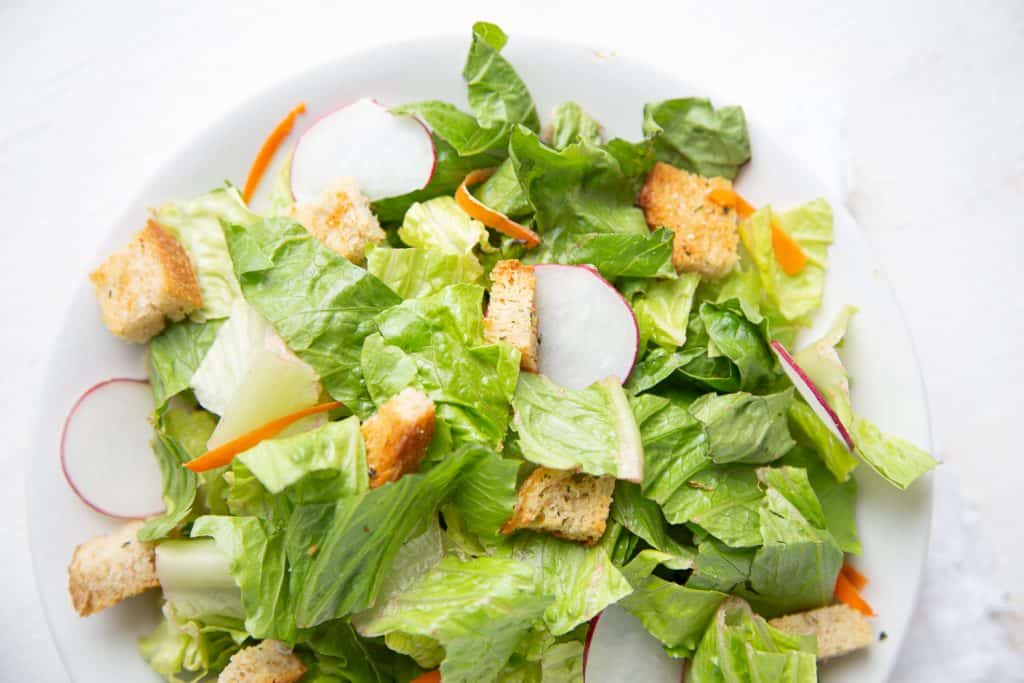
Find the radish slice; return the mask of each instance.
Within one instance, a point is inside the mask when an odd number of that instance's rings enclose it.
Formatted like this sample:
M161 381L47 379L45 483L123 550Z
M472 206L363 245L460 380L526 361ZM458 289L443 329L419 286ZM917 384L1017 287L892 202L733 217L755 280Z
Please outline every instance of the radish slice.
M76 401L64 422L60 444L61 465L65 478L76 495L88 506L101 514L124 519L144 518L158 514L163 510L161 473L151 450L152 429L149 419L154 407L148 381L126 378L115 378L98 383L89 389Z
M649 635L637 619L618 606L611 606L592 620L584 648L583 663L585 683L620 683L624 681L642 681L646 683L680 683L684 663L667 655L659 642Z
M606 377L613 376L625 383L635 363L639 342L639 331L632 309L620 293L591 266L543 264L535 266L536 284L536 305L540 343L538 363L539 372L561 386L575 390L582 389Z
M296 202L315 200L339 177L353 176L371 201L404 194L425 187L431 180L436 162L436 153L431 134L415 117L394 115L374 100L360 99L354 103L336 110L315 122L301 137L294 153L291 171L291 189Z
M798 391L819 418L833 434L838 439L847 446L850 451L854 450L854 444L851 436L835 411L828 403L825 397L802 368L797 363L793 357L778 340L772 340L770 344L772 349L778 358L783 369Z

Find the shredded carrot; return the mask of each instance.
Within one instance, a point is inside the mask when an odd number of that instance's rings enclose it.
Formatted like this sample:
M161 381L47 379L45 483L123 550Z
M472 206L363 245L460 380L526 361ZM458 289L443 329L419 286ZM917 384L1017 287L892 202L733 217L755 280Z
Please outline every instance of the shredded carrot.
M411 681L411 683L440 683L442 679L439 670L435 670L423 674Z
M841 568L841 572L852 585L859 591L863 589L869 582L866 576L865 576L845 561Z
M339 402L329 402L300 410L273 420L218 447L184 464L190 470L197 473L213 469L229 464L235 456L253 447L264 440L272 438L289 426L299 420L308 416L337 408L343 405Z
M288 113L274 128L264 142L251 166L244 186L243 197L246 203L250 201L271 160L285 138L291 133L296 117L306 112L305 104L300 102L297 106Z
M801 272L806 265L808 259L802 248L779 224L773 215L771 226L772 230L772 244L776 260L787 274L793 276ZM707 198L718 205L733 208L742 219L749 218L757 209L735 191L727 188L716 188L708 191Z
M874 612L870 606L861 596L855 586L847 576L841 571L837 578L834 592L835 596L838 601L867 616L875 616Z
M533 231L499 212L492 210L477 199L469 191L467 187L484 181L493 173L495 169L478 169L469 173L455 193L455 199L458 205L468 214L485 225L515 239L522 240L527 248L536 247L540 242L540 237Z

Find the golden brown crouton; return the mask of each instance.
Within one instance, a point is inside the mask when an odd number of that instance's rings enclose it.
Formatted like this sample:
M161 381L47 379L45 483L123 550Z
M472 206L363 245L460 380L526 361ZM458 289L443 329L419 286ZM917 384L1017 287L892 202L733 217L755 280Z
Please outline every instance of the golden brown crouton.
M673 245L673 265L681 272L698 272L706 279L713 279L726 274L732 269L737 259L738 233L738 218L735 211L708 201L705 196L711 189L732 187L731 182L722 178L706 178L677 169L659 161L650 172L639 194L638 203L644 211L648 225L652 228L667 227L675 233Z
M154 547L137 539L137 534L144 522L139 521L126 524L110 534L94 538L78 546L74 551L69 569L69 590L75 611L82 617L88 616L120 602L125 599L159 586L155 568Z
M166 230L151 220L144 229L137 233L126 248L111 255L104 264L90 275L105 325L116 335L132 342L144 343L164 328L166 318L181 320L186 314L203 306L198 281L187 253L178 241Z
M307 670L301 661L286 644L275 640L265 640L257 645L244 648L232 655L228 664L221 672L217 679L218 683L294 683L302 678Z
M373 415L362 424L361 429L365 444L371 487L377 487L385 483L398 480L403 474L417 471L433 436L435 425L435 407L433 401L424 392L409 387L390 399Z
M768 622L772 627L793 635L815 635L817 639L817 658L821 660L843 655L868 646L873 640L871 625L863 615L845 604L837 604L772 619Z
M293 217L326 246L352 262L361 265L365 260L366 246L380 242L386 237L375 215L371 212L370 203L353 178L346 177L335 180L318 200L301 203L293 208Z
M507 534L519 529L529 529L548 532L560 538L584 542L588 545L594 545L604 534L616 478L609 476L598 477L587 474L539 467L533 471L520 488L513 515L503 526L500 532Z
M516 347L521 353L521 369L531 372L538 372L538 338L535 302L536 279L532 265L523 265L517 260L503 260L496 263L490 275L493 284L484 324L485 338L492 343L507 343Z

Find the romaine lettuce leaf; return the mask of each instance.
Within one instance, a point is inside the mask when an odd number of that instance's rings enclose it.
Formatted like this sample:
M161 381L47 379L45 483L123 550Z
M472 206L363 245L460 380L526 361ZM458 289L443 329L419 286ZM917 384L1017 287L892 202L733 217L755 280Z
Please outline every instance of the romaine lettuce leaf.
M369 337L362 352L363 370L371 397L380 404L405 387L415 385L430 395L437 406L437 417L450 428L456 446L471 440L496 445L502 441L508 427L509 407L519 373L519 353L515 348L504 344L484 345L482 335L482 287L464 284L447 287L429 298L408 300L387 310L375 319L378 334Z
M551 117L550 130L547 136L548 144L556 150L561 150L572 144L580 142L586 142L593 145L601 145L601 125L575 102L569 101L559 104L553 111Z
M149 378L156 408L161 411L169 399L188 389L192 378L213 343L222 321L212 320L205 323L198 323L191 321L183 321L171 324L160 334L151 340L149 347Z
M513 403L514 411L513 426L517 433L522 454L529 461L552 468L566 470L574 469L594 475L609 475L630 478L643 472L635 472L637 462L642 462L642 447L640 435L625 395L617 379L612 376L578 392L560 387L541 375L524 373L520 376Z
M538 590L532 567L513 560L487 557L464 561L448 556L411 587L390 599L372 620L360 624L361 633L372 636L396 633L433 640L445 649L440 673L446 682L474 683L493 679L504 666L533 623L551 601Z
M752 548L732 548L713 538L707 538L698 544L698 552L694 562L694 569L686 583L689 587L707 590L713 590L730 593L749 579L752 564L756 550Z
M433 294L450 285L477 282L483 274L483 269L475 257L469 254L449 254L435 249L378 247L369 251L367 258L367 270L382 281L403 298L419 298Z
M673 537L662 512L657 503L643 496L639 485L629 482L617 481L609 517L643 540L651 547L665 554L667 559L660 562L677 570L691 568L695 553L693 549L685 546Z
M266 209L260 213L266 216L274 218L291 216L295 201L291 188L291 170L294 148L288 153L276 172L274 183L268 198Z
M197 621L181 621L169 606L165 605L161 621L153 631L139 639L139 653L155 672L171 683L184 683L201 679L208 673L218 671L226 665L231 655L237 651L249 635L243 630L204 624Z
M212 538L197 539L179 539L162 541L156 548L156 567L164 597L176 617L182 620L200 620L207 623L242 629L245 616L241 591L233 575L231 560L227 553L221 550Z
M726 595L717 591L701 590L677 584L654 575L653 571L658 564L672 565L672 555L645 549L622 570L634 590L619 603L628 612L638 618L651 635L661 641L675 656L690 657L696 649L705 631Z
M844 552L860 554L861 548L856 528L855 509L857 486L856 480L851 478L841 482L836 479L817 454L799 447L792 450L781 460L781 464L806 470L808 480L821 506L824 517L824 526Z
M898 437L886 435L867 419L855 417L852 424L852 435L858 455L874 470L897 488L905 489L918 478L937 466L938 462L923 450Z
M749 161L751 154L745 116L741 108L733 106L714 109L709 100L698 98L680 98L644 105L643 133L651 142L657 159L706 177L721 176L733 180L742 165Z
M321 244L298 223L282 219L260 221L251 226L225 225L224 231L243 293L250 304L271 323L292 350L315 369L328 393L358 415L368 416L374 408L363 381L360 360L363 342L374 330L373 317L383 310L398 303L400 298L382 282Z
M801 400L794 400L788 411L788 419L791 432L798 443L814 449L836 480L841 482L849 480L852 472L859 463L844 443L837 438L808 405Z
M479 540L487 545L493 545L503 540L500 530L502 526L512 515L517 499L517 477L522 461L502 458L495 453L480 462L464 475L451 501L461 516L466 530L476 535Z
M510 158L502 162L488 179L473 189L473 193L478 200L493 210L508 216L523 216L531 212L531 208L515 174L515 166Z
M685 343L691 307L696 289L700 282L700 273L683 273L677 279L649 280L632 295L631 302L639 326L642 346L649 340L672 351Z
M816 645L814 636L791 636L769 626L765 619L754 613L748 604L738 598L729 598L722 603L711 625L704 634L690 667L687 682L692 683L763 683L769 681L776 683L813 683L817 682L816 663Z
M500 53L509 38L497 25L481 21L474 24L472 42L463 70L463 77L467 84L467 96L470 107L481 125L489 128L522 125L536 132L540 130L540 123L531 94L512 66Z
M546 534L520 534L508 545L495 551L532 567L534 580L541 590L541 595L555 599L543 612L544 623L550 632L556 636L562 635L592 618L607 606L620 600L632 591L629 582L611 562L604 549L599 546L587 547L577 543L561 540Z
M716 355L725 356L736 365L740 376L740 389L746 391L757 391L772 386L781 376L775 356L768 345L769 339L764 323L757 325L747 319L738 300L730 300L721 304L705 302L700 305L699 314L709 339L709 350L713 347Z
M471 255L476 247L488 247L488 236L485 226L480 222L472 218L460 208L452 197L444 196L413 204L406 213L402 225L397 232L399 237L407 246L434 249L446 254Z
M686 482L662 507L667 520L672 524L692 523L733 548L761 546L760 512L764 496L753 468L745 465L712 465L689 477Z
M554 644L543 653L541 661L541 674L540 683L584 683L583 660L584 644L577 640L573 640Z
M757 464L770 462L779 458L795 445L789 433L786 416L793 397L793 388L778 393L761 396L741 392L720 395L708 394L695 401L689 408L691 414L703 423L708 433L710 459L719 464L742 462Z
M301 680L305 683L392 683L396 680L408 680L421 672L410 660L387 649L382 643L361 638L347 621L335 620L312 629L297 653L307 667L307 672Z
M203 306L189 317L198 322L224 317L230 313L232 303L242 296L220 224L227 223L243 226L249 226L259 221L259 217L248 210L237 190L230 185L195 199L168 203L155 210L153 216L155 221L172 232L181 242L191 258L199 283Z
M433 132L446 140L462 157L491 152L504 152L511 126L501 124L489 127L485 127L472 115L462 111L453 105L439 100L428 100L419 102L405 104L391 109L392 113L416 116L428 125Z

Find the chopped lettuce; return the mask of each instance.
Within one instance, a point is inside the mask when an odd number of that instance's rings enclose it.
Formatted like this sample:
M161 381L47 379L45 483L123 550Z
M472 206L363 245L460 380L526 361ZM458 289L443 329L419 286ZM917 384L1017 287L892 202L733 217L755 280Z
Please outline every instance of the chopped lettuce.
M534 579L534 571L530 566L510 559L483 557L467 561L448 556L412 586L391 598L372 620L360 624L360 631L366 635L403 634L406 646L416 644L415 651L423 657L423 638L445 648L440 674L446 682L474 683L493 679L504 666L537 617L545 610L550 600L542 595ZM394 639L389 639L389 645L397 643Z
M219 547L215 540L205 539L170 540L160 543L156 548L156 568L164 596L173 613L183 619L225 623L234 620L240 628L246 613L243 607L242 593L233 575L231 556Z
M455 492L452 501L464 521L465 529L474 534L483 543L493 545L502 540L501 527L512 515L517 499L517 477L522 461L500 457L495 453L483 460L465 474Z
M398 106L392 109L392 113L416 116L428 125L433 132L445 140L463 157L489 152L502 151L507 142L510 128L504 124L491 127L484 126L472 115L460 110L452 104L436 100L428 100Z
M918 478L937 466L937 461L923 450L898 437L886 435L876 426L865 418L855 417L852 426L852 435L858 455L874 470L897 488L905 489Z
M486 127L507 126L512 128L519 123L534 131L539 131L540 123L532 98L526 86L510 64L500 53L509 38L496 24L481 21L473 24L473 39L463 70L463 77L467 84L467 96L470 106L480 124Z
M729 598L722 603L711 625L704 634L690 667L687 680L691 683L758 683L770 681L777 683L813 683L817 682L816 663L816 645L814 636L791 636L770 626L764 619L753 612L748 604L738 598Z
M229 314L233 303L241 294L222 229L222 222L248 227L258 221L259 217L248 210L236 188L227 185L196 199L174 202L162 206L154 211L153 219L174 234L183 245L192 260L199 283L203 306L190 317L197 322L225 317Z
M706 177L721 176L733 180L742 165L749 161L751 154L745 116L741 108L733 106L714 109L709 100L698 98L680 98L645 105L643 131L651 143L657 159Z
M578 392L558 386L543 376L524 373L520 377L513 402L514 412L513 425L519 437L519 445L525 458L534 463L558 469L575 469L595 475L612 475L624 478L642 477L642 448L640 434L624 393L617 379L612 376Z
M642 346L648 340L669 349L684 345L693 298L700 281L700 273L683 273L677 279L649 280L632 295L631 302L639 326Z
M736 365L740 378L740 389L747 391L757 391L772 386L780 376L775 357L769 346L769 337L764 324L756 325L746 317L739 302L734 299L720 304L705 302L700 305L699 314L708 337L709 355L725 356ZM713 347L715 354L709 353Z
M781 464L806 469L807 477L821 506L824 517L824 527L832 536L843 551L849 553L860 554L861 548L856 528L855 509L857 486L856 480L852 478L840 482L829 469L819 453L812 452L805 448L794 448L781 460Z
M725 395L707 394L690 405L690 412L705 425L708 434L710 458L717 463L765 463L774 461L786 453L795 443L790 436L786 418L788 409L793 399L793 388L778 393L761 396L740 392Z
M509 216L521 216L531 213L531 208L516 176L515 167L511 159L505 159L488 179L472 190L478 200L493 210Z
M360 360L363 342L374 330L373 317L383 310L399 302L400 298L378 279L322 245L299 224L285 219L262 220L249 227L235 224L225 225L224 233L244 295L251 305L270 322L292 350L315 370L328 393L358 415L368 416L374 407L363 381Z
M165 605L162 619L155 629L139 640L139 650L141 655L154 671L170 683L184 683L201 679L209 673L218 671L226 665L230 657L237 651L248 636L244 630L218 625L210 625L194 620L181 620L169 606Z
M663 507L666 518L673 524L691 523L732 547L755 547L761 545L760 512L764 494L759 485L754 469L744 465L712 465L687 478L685 487L681 487Z
M480 222L472 218L448 195L412 205L406 213L402 226L398 229L398 236L407 246L438 250L443 253L467 256L472 254L476 247L488 247L488 238L485 226Z
M385 247L376 247L367 254L367 270L386 284L404 299L428 296L450 285L462 283L477 283L483 274L483 269L475 257L469 254L450 254L434 249L410 248L400 249Z
M693 549L685 546L673 536L671 531L658 504L642 495L640 486L631 482L617 481L609 517L640 538L654 549L665 554L667 559L661 563L678 570L691 568L695 553Z
M158 411L162 410L169 399L189 389L193 375L199 367L214 341L222 321L214 320L203 323L184 321L172 323L160 334L151 340L149 348L149 378L154 398L154 403Z
M550 129L547 138L548 144L556 150L562 150L570 145L580 142L585 142L595 145L601 144L601 125L582 108L578 103L570 101L559 104L553 111L551 117Z
M275 176L275 180L267 201L267 207L262 213L268 217L291 217L295 201L291 188L291 170L294 153L294 147L288 154L279 167Z
M813 448L834 476L837 481L848 481L858 462L845 443L836 437L833 433L809 406L801 400L795 400L790 406L788 413L789 424L791 432L798 443Z

